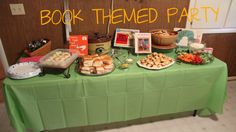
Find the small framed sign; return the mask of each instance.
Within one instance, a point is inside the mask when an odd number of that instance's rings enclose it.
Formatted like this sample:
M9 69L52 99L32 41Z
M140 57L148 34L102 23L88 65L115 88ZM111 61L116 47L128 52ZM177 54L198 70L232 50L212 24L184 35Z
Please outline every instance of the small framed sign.
M127 29L123 29L117 28L116 31L114 42L114 46L119 47L134 47L134 35L135 33L139 33L140 31L141 30Z
M70 36L69 37L69 42L70 46L69 44L69 49L74 49L78 51L79 52L79 56L89 55L88 54L88 35L72 35Z
M152 52L151 41L151 33L135 33L135 53L141 54L144 53L150 53Z

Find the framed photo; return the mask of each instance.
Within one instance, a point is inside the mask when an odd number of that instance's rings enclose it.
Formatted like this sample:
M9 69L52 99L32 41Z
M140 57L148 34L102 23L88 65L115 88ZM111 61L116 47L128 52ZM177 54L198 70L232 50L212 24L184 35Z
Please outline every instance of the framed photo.
M134 47L134 35L135 33L139 33L140 31L141 30L129 29L123 29L117 28L116 31L114 42L114 46L119 47Z
M135 53L142 54L143 52L143 54L147 53L151 53L152 52L151 41L151 33L135 33Z

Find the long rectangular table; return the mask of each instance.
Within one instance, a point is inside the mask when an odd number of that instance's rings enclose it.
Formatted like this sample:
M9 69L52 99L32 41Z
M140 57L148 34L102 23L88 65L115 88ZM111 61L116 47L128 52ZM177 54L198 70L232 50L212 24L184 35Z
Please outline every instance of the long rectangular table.
M74 127L108 123L121 121L125 121L140 118L188 111L199 110L198 115L205 116L216 113L221 113L226 95L227 73L227 68L226 64L216 58L213 63L205 65L175 64L169 68L157 71L152 71L140 68L135 64L131 66L128 70L124 71L117 69L109 75L93 77L80 75L74 71L71 71L71 78L67 79L63 78L63 75L47 75L43 77L37 77L25 80L12 80L8 78L4 80L4 92L7 109L11 123L17 132L25 132L25 129L31 129L36 132L69 127ZM174 54L168 54L170 57Z

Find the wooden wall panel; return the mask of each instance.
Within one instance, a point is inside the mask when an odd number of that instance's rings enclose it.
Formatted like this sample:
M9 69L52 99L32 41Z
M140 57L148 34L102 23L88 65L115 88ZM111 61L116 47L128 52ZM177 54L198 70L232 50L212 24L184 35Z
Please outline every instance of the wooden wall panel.
M47 9L52 11L57 9L62 10L63 6L63 0L36 0L32 1L26 0L0 0L0 36L2 39L5 50L10 64L13 64L20 53L27 45L27 43L33 40L41 38L48 38L52 40L52 44L53 48L57 48L64 47L64 28L63 24L56 25L50 24L43 26L40 25L40 10ZM172 22L168 25L166 15L166 9L170 7L177 7L179 8L188 7L189 3L189 0L140 0L121 0L114 0L114 9L118 8L122 8L126 9L127 13L130 14L132 8L135 8L136 10L147 7L157 8L161 16L157 23L147 24L141 24L139 25L132 22L131 23L112 25L110 27L110 34L112 35L114 31L117 27L124 28L134 28L139 29L142 31L148 31L151 29L160 28L164 28L185 27L185 20L181 23L176 23L177 17L173 17ZM111 4L110 0L96 1L98 0L69 0L71 9L82 10L81 16L85 21L72 25L73 30L72 34L90 34L95 32L106 33L106 24L101 24L97 25L94 19L96 14L90 10L93 8L102 8L109 9ZM23 3L25 8L26 14L22 16L12 16L10 11L9 4L11 3Z
M52 44L53 48L63 47L63 26L62 24L55 26L51 24L43 26L40 25L40 10L44 9L48 9L52 10L57 9L62 9L62 1L60 0L52 0L48 1L44 0L36 0L32 1L24 0L1 0L0 3L0 36L2 40L6 54L10 64L14 63L16 58L18 57L20 53L27 45L31 40L34 40L42 38L48 38L52 40ZM23 3L25 9L26 15L20 16L15 16L11 15L11 13L9 5L11 3Z
M168 29L172 29L175 27L185 27L186 23L186 19L183 19L181 23L177 22L181 13L181 10L179 10L178 14L175 16L171 18L171 23L167 23L167 17L166 12L167 8L175 7L180 9L184 8L184 7L188 9L189 1L190 0L135 0L114 0L114 9L122 8L126 10L127 14L130 15L131 11L133 8L137 10L141 9L142 8L153 8L157 9L159 13L159 17L157 22L149 24L147 23L139 24L135 24L133 21L125 23L121 23L113 25L110 26L110 34L112 35L117 27L122 28L140 29L142 32L146 32L152 29L164 28ZM111 4L110 0L108 0L101 2L94 0L86 1L88 0L70 0L70 8L73 9L82 9L82 15L81 15L84 19L85 17L84 22L79 22L79 24L73 25L72 26L73 34L83 33L90 34L95 32L106 33L106 31L107 23L103 24L96 24L95 15L95 13L91 11L91 9L96 8L105 8L105 14L108 14L108 10L111 6L110 7Z
M63 0L36 0L32 1L26 0L0 0L0 35L10 64L13 64L21 51L26 47L29 41L41 38L48 38L52 40L52 44L53 48L57 48L64 47L64 36L64 28L63 24L55 25L50 24L43 26L40 25L40 10L47 9L52 11L57 9L62 10L63 6ZM114 0L114 9L118 8L122 8L126 9L127 13L130 14L132 8L135 8L136 10L147 7L158 9L159 15L158 22L150 24L136 24L132 22L124 24L110 25L110 34L112 35L114 31L117 27L124 28L128 28L139 29L143 32L147 32L151 29L163 28L170 29L176 27L185 27L186 19L185 19L179 24L178 21L181 11L180 9L177 15L171 19L172 23L168 23L166 13L167 8L174 7L181 9L185 7L187 8L189 4L189 0ZM72 34L90 34L95 32L106 33L106 24L99 24L97 25L94 19L96 14L90 10L93 8L103 8L107 9L110 8L110 0L105 0L101 1L95 0L69 0L71 9L81 9L82 11L81 15L85 21L72 25L73 30ZM234 68L236 56L235 52L236 46L233 42L236 42L236 34L207 34L202 38L208 45L215 48L214 55L228 64L229 71L229 75L236 75L236 68ZM12 16L10 11L9 4L11 3L23 3L26 11L26 15L22 16Z
M81 1L75 0L69 0L70 4L70 9L74 9L76 10L81 9L82 11L81 15L80 16L85 19L84 20L83 22L78 22L78 24L72 24L72 31L74 31L70 34L87 34L93 32L107 33L106 32L106 24L102 25L99 25L99 26L95 24L96 22L95 17L96 19L95 13L92 12L91 9L96 8L105 8L105 9L110 7L110 0L101 1L99 2L96 0L79 0ZM106 22L107 24L107 21Z
M214 55L218 58L227 63L229 76L236 76L236 53L235 55L236 49L236 33L229 33L225 34L207 34L203 35L203 42L207 42L206 43L208 47L213 47L214 49Z

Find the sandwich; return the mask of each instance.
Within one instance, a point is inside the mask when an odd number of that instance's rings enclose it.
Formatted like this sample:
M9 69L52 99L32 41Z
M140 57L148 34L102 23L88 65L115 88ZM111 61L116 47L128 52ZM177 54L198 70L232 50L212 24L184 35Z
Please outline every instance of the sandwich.
M112 59L109 55L102 55L100 56L96 54L94 55L89 55L83 56L83 59L82 60L80 69L81 73L88 74L101 74L105 73L110 72L112 71L114 67Z
M92 66L97 67L99 67L103 65L103 61L102 61L98 59L96 60L94 60Z
M110 56L106 55L101 55L100 58L103 59L108 58L112 58Z
M113 62L112 63L112 58L108 57L110 58L105 58L103 59L103 63L107 65L111 65Z
M91 74L90 69L90 67L84 66L82 67L81 68L81 73L87 74Z
M93 59L93 57L89 55L85 55L84 57L83 55L83 60Z
M104 67L100 66L96 67L96 73L99 74L103 74L105 71Z
M104 68L105 72L111 72L113 70L114 66L115 65L112 64L108 65L104 65Z
M93 59L83 59L83 66L89 67L93 65Z

